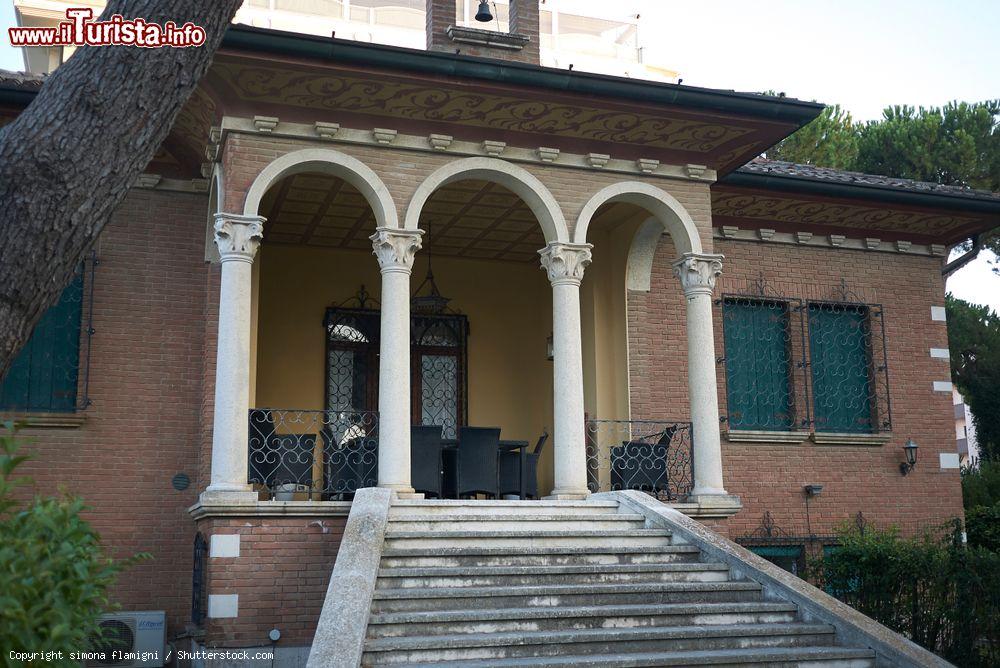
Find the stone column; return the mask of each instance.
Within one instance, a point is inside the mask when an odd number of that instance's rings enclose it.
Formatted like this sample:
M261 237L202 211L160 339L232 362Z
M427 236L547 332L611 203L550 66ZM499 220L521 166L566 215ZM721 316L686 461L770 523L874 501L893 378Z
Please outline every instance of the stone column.
M722 272L723 255L686 253L673 266L675 274L680 280L687 303L688 378L694 450L694 487L691 495L697 497L728 494L724 488L723 479L713 324L712 295L717 278Z
M380 227L370 238L373 244L373 253L378 259L382 276L379 381L379 429L378 486L392 489L401 494L412 494L410 462L411 391L410 354L410 278L415 253L421 246L422 231Z
M251 276L252 264L260 243L265 217L218 213L215 217L215 242L219 250L221 266L212 456L210 484L202 496L203 501L249 502L258 498L247 483L251 315Z
M553 291L554 422L554 488L549 498L562 499L583 498L588 495L587 481L580 302L580 286L585 268L591 263L591 245L551 242L540 251L542 268L547 272Z

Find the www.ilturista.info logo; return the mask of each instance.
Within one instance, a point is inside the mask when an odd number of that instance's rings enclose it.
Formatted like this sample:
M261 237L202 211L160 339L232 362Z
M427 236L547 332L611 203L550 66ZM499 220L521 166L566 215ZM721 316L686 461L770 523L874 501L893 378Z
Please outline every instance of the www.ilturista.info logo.
M172 21L161 24L148 22L141 18L125 19L121 15L115 14L105 21L94 21L92 8L71 8L66 10L67 20L54 27L12 27L8 29L11 44L16 47L45 46L122 45L146 48L173 47L179 48L204 45L206 37L205 29L188 21L181 26Z

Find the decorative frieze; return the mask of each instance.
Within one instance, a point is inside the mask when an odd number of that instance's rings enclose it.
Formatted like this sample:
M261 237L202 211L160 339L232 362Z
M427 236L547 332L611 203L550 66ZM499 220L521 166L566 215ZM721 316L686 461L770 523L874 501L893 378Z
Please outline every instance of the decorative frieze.
M421 230L403 230L394 228L378 227L375 233L369 237L373 245L373 253L377 258L382 272L403 272L407 274L411 272L415 254L421 247L421 237L423 233Z
M680 260L673 263L674 274L680 280L684 294L689 297L700 294L711 295L714 290L718 276L722 274L722 255L710 254L684 253Z
M436 134L430 134L428 140L433 149L437 151L443 151L447 150L454 140L454 137L450 135Z
M314 124L315 133L321 138L326 139L333 139L340 130L340 123L317 121Z
M761 241L768 243L788 244L807 247L836 248L870 251L900 253L915 255L932 255L931 246L912 243L908 241L888 241L873 237L859 237L853 238L842 235L819 235L808 231L784 232L768 229L744 229L731 225L722 225L714 229L714 236L718 239L741 241Z
M222 262L235 261L252 262L255 256L262 238L263 225L266 220L263 216L248 216L226 213L216 213L215 218L214 233L216 242Z
M279 117L263 116L258 115L253 117L252 122L254 127L258 132L269 133L273 131L277 126L279 122Z
M398 131L393 129L379 128L374 128L372 131L372 135L376 142L383 145L391 144L397 138Z
M492 157L498 157L503 153L507 146L506 142L491 140L484 140L482 143L482 150Z
M586 268L592 261L591 244L575 244L563 242L551 242L543 249L538 251L541 257L541 266L547 273L550 282L554 285L565 283L580 285Z

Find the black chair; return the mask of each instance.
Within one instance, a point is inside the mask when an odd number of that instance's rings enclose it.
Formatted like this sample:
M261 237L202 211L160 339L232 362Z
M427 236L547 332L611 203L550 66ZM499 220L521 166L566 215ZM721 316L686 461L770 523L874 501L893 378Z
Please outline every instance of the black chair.
M459 433L459 443L454 459L455 486L453 491L456 497L481 493L497 497L499 488L498 469L500 428L461 427Z
M442 480L443 474L442 451L442 426L428 426L416 425L411 427L411 484L416 492L421 492L428 496L442 498Z
M537 473L538 461L549 436L547 430L539 438L531 453L516 451L501 453L499 465L500 471L500 495L513 494L522 495L521 474L522 457L523 459L525 481L523 493L524 498L538 499Z
M667 459L669 446L677 427L667 427L660 435L656 442L640 440L627 441L611 449L611 490L629 489L650 492L666 492L669 497L670 492Z

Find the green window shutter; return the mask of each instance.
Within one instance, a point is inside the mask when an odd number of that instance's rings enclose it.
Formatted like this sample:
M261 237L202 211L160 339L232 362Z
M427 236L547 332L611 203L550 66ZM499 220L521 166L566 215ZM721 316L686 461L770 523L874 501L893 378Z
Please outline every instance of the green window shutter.
M798 575L804 560L804 548L800 545L794 545L792 546L748 546L747 549L770 562L793 574Z
M793 426L790 353L788 345L788 304L776 301L727 298L723 305L725 354L726 361L728 422L731 429L761 430L790 430Z
M75 410L79 373L79 356L83 287L82 272L77 274L63 292L58 302L43 314L29 340L12 364L0 387L0 408L10 410L68 412Z
M809 340L812 374L814 419L816 432L855 433L869 433L874 430L873 399L867 308L863 306L815 303L809 305Z

